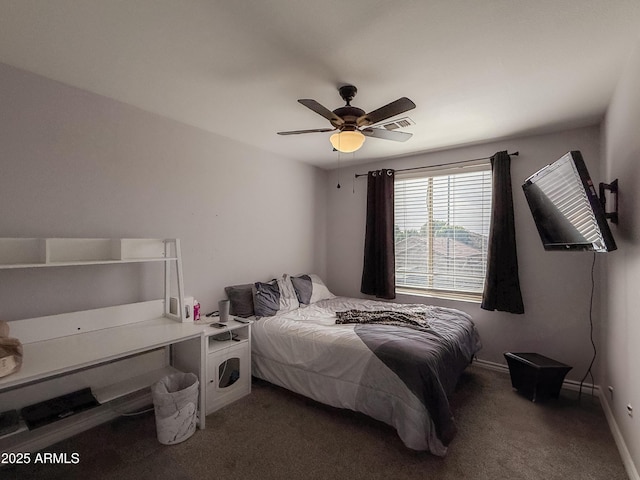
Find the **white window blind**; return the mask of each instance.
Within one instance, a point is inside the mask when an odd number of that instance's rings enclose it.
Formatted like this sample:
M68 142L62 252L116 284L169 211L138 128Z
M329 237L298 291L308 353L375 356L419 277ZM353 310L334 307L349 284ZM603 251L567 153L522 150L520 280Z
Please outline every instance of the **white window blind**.
M488 238L491 212L491 175L490 164L450 171L404 175L397 173L394 187L395 203L395 236L396 286L399 291L409 291L453 298L479 300L483 289L486 267Z

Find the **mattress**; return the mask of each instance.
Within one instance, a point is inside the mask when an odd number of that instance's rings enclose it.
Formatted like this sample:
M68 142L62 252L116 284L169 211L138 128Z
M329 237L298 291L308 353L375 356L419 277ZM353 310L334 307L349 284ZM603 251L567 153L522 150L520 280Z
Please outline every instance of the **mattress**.
M407 448L444 456L457 429L449 407L448 398L453 391L460 375L481 347L479 335L469 315L459 310L419 304L402 304L342 297L334 297L275 316L260 318L252 326L252 375L328 405L357 411L393 426ZM336 324L336 312L349 310L376 312L383 310L402 312L420 312L428 321L428 328L373 324Z

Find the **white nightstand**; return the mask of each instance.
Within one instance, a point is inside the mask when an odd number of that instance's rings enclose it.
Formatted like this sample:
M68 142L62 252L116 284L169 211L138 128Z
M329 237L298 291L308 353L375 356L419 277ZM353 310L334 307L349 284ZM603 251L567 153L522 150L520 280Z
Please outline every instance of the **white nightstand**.
M205 331L206 341L206 368L204 377L206 381L205 390L207 415L230 403L237 400L251 392L251 326L253 322L247 323L241 323L231 316L225 327L219 329L210 327ZM212 316L210 323L217 322L218 318Z

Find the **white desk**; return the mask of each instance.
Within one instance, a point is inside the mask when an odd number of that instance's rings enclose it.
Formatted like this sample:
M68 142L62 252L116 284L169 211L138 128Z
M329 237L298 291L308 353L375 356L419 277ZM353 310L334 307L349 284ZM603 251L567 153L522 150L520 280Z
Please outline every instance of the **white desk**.
M205 334L209 324L182 323L165 317L156 317L137 322L55 338L23 344L23 363L20 371L0 379L0 394L65 375L171 345L186 345L183 349L189 356L188 370L197 375L200 383L198 405L200 430L205 428L206 408L206 358L207 344ZM19 430L13 439L11 434L0 438L0 451L17 448L21 451L40 449L93 426L115 418L108 403L114 401L117 405L119 399L134 392L145 390L166 375L180 370L168 365L163 368L147 372L93 391L94 395L105 408L100 407L94 412L90 410L32 431ZM148 302L151 307L161 305L162 302ZM70 314L72 318L84 312L77 312ZM135 311L140 308L138 304L130 307ZM70 317L62 314L61 321ZM119 307L126 311L128 306Z
M128 394L148 387L168 373L176 371L173 366L184 367L198 376L201 385L199 398L200 428L205 428L205 395L206 347L203 334L208 325L196 325L186 321L180 239L116 238L0 238L0 270L53 268L57 270L76 267L140 263L164 263L164 298L156 300L9 322L10 335L23 343L23 363L19 371L0 379L0 410L18 408L34 402L34 389L45 398L56 397L50 391L71 388L73 382L67 382L75 373L95 367L90 373L121 368L116 382L108 375L97 384L94 377L81 386L98 387L93 395L110 404L77 414L36 430L6 435L0 439L0 450L15 443L30 448L41 448L100 423L119 415L111 406L127 404L132 409L135 402L126 402ZM141 359L133 356L149 352L150 357L156 355L155 350L172 345L186 345L185 354L189 358L169 358L168 349L159 352L158 361L140 368L130 368ZM174 315L170 311L170 292L177 292L178 310ZM176 289L170 284L175 272Z
M186 340L202 336L205 326L191 323L180 323L164 317L160 317L150 320L47 340L40 341L23 345L23 363L20 371L0 379L0 392L9 389L103 363Z

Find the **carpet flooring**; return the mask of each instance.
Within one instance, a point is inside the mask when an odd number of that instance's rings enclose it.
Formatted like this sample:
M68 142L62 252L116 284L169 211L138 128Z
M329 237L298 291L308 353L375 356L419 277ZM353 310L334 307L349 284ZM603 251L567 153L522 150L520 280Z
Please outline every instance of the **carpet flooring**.
M327 407L262 381L254 380L251 394L207 417L207 427L179 445L165 446L157 442L153 412L133 417L123 417L50 447L45 451L78 454L79 463L62 465L43 464L3 467L0 471L2 480L59 479L170 479L174 480L293 479L358 479L521 480L620 480L628 478L601 408L596 399L584 394L579 403L575 392L563 392L560 399L541 404L531 402L512 390L508 374L471 365L462 376L451 402L459 431L444 458L406 449L392 428L354 412Z

